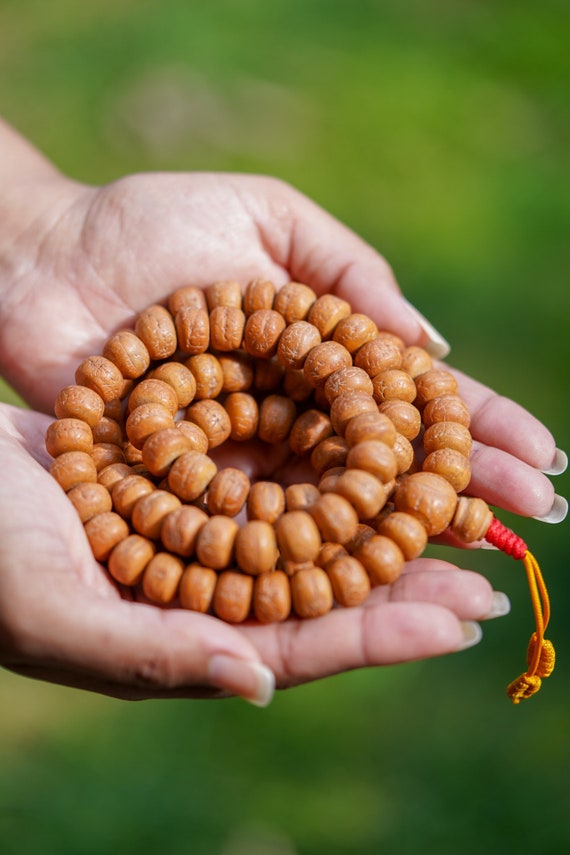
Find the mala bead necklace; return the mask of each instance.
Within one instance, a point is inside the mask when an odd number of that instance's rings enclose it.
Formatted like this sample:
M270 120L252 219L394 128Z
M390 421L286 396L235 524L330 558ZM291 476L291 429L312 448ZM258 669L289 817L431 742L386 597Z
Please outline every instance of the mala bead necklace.
M244 290L233 280L217 281L203 290L189 285L172 293L164 305L152 305L138 314L133 329L119 330L106 341L101 354L85 358L76 370L75 383L61 390L54 405L56 419L46 431L46 447L53 460L50 470L75 507L95 556L118 584L137 588L147 601L213 614L226 622L239 623L252 617L262 623L318 617L336 606L361 605L373 587L394 583L408 561L421 555L430 538L449 530L464 544L485 540L525 564L536 623L527 652L527 670L506 689L514 704L535 693L554 667L554 648L544 636L550 613L548 594L538 564L521 539L499 522L482 499L466 494L470 480L470 417L451 372L434 366L428 352L378 328L374 322L334 295L317 296L310 287L293 281L278 289L270 281L255 279ZM237 467L218 467L208 452L230 440L242 443L254 439L271 446L288 443L291 455L311 462L315 483L281 484L251 480Z

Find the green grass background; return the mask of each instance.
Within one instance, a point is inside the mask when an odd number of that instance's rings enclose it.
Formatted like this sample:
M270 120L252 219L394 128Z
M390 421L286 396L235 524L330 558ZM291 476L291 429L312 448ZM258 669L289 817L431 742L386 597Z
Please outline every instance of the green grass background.
M275 174L291 182L367 238L388 257L407 295L452 343L454 364L523 404L549 425L562 448L570 446L568 391L570 320L568 225L569 9L566 0L502 2L299 0L83 0L0 0L0 112L39 145L66 173L94 184L146 169L235 170ZM504 694L504 685L521 671L532 617L521 566L493 553L445 553L466 566L480 570L512 598L512 615L485 626L482 644L457 656L403 667L343 675L278 695L264 712L240 702L149 702L130 704L29 681L0 671L0 848L11 853L137 853L249 855L408 853L561 853L570 847L569 631L568 528L523 519L516 525L542 563L554 602L551 635L559 650L559 669L535 699L514 708ZM557 479L558 493L568 493L568 475ZM17 400L4 386L2 399Z

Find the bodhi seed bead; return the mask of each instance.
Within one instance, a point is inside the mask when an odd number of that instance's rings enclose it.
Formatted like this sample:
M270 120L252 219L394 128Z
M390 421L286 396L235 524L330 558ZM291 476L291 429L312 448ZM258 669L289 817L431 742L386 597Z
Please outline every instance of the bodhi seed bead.
M332 337L339 322L351 314L351 308L349 303L342 299L332 294L325 294L317 299L310 309L307 319L310 323L315 325L321 335L322 340L324 341Z
M114 463L121 463L125 462L125 455L122 448L112 443L94 443L91 453L91 456L96 466L98 472L110 465Z
M394 399L406 401L412 403L416 397L416 387L414 382L408 373L400 369L389 369L374 376L372 381L373 385L373 392L374 400L378 403Z
M119 396L110 401L105 402L103 415L116 421L120 422L122 418L122 400Z
M386 516L379 524L377 528L377 533L390 538L398 545L407 561L419 557L423 552L427 544L427 533L422 523L415 517L407 513L395 511Z
M365 541L376 535L376 530L369 524L360 523L357 528L353 537L344 544L348 553L353 554L357 552Z
M241 309L233 306L218 306L211 311L210 316L210 335L211 345L216 351L229 352L239 349L241 346L245 325L245 315Z
M377 337L378 331L376 324L368 316L358 313L352 313L340 321L336 327L333 335L333 339L343 345L350 353L354 354L360 347Z
M338 477L334 486L334 492L346 499L354 508L361 520L369 519L377 515L386 502L386 492L382 484L375 475L363 470L353 468L347 470Z
M216 570L222 570L230 566L233 560L235 540L239 527L235 520L223 515L216 515L211 517L199 531L196 543L196 554L199 562Z
M88 387L100 396L106 403L120 398L123 387L123 375L114 363L102 356L91 356L84 360L78 367L75 373L75 380L78 385Z
M125 427L127 436L129 441L136 449L141 450L145 442L152 434L161 429L174 427L174 421L172 412L161 404L157 403L144 403L134 409L129 415L126 421Z
M178 397L171 385L158 379L144 379L134 388L129 397L128 404L128 413L133 412L137 407L147 403L154 403L159 404L169 411L173 417L178 409Z
M195 355L206 352L210 343L211 328L208 312L203 308L195 308L188 306L180 308L175 317L175 323L178 346L183 353Z
M290 485L286 488L285 493L286 508L288 511L299 510L307 511L317 500L320 496L320 491L314 484L308 483L299 483Z
M191 444L191 450L206 454L208 450L209 446L208 438L202 429L197 425L192 422L184 420L175 422L175 428L185 435L185 437L188 438Z
M313 409L309 409L297 417L291 429L289 437L289 445L294 454L301 456L310 452L320 442L333 434L333 430L329 416L319 410Z
M253 361L251 356L242 351L236 351L232 353L222 354L218 354L218 359L222 372L222 393L244 392L251 388L254 378Z
M275 286L271 281L260 279L255 279L250 281L246 287L243 298L243 310L246 316L250 316L254 312L261 309L272 309L275 295Z
M93 517L85 523L85 532L91 547L94 556L97 561L106 561L114 547L129 535L129 528L127 523L116 513L111 511L104 512Z
M205 290L206 301L210 312L217 307L233 307L241 309L242 303L242 291L239 282L232 280L220 280L209 285Z
M315 326L304 321L297 321L286 328L281 335L277 351L277 357L283 368L301 369L310 350L321 342L321 335Z
M280 337L286 325L285 319L279 312L269 309L262 309L251 314L247 320L244 332L243 347L252 357L268 359L276 353Z
M317 557L322 542L318 527L310 513L301 510L297 511L287 511L280 516L276 524L276 534L282 560L288 562L300 563L307 562L314 562Z
M413 446L408 439L401 434L397 434L396 440L393 445L392 449L396 457L397 467L397 476L409 471L413 464L415 459Z
M402 354L402 359L401 368L409 374L412 379L432 369L433 363L431 356L423 348L416 346L410 346L405 349Z
M444 448L435 451L429 454L424 461L422 467L424 471L437 473L445 478L452 486L457 493L461 492L468 486L471 476L471 471L469 461L467 457L451 448Z
M214 399L218 397L222 390L223 384L223 374L222 367L218 359L212 353L201 353L191 357L186 361L186 365L194 377L196 388L194 398L197 400L210 399Z
M104 415L105 403L99 394L86 386L76 385L69 385L60 391L55 401L54 410L55 415L58 419L69 418L79 419L87 423L90 427L94 427Z
M308 511L317 525L323 541L331 541L343 544L353 537L359 522L357 513L353 506L343 496L332 493L324 493Z
M206 309L207 305L205 295L202 289L195 286L183 286L172 293L168 299L168 309L174 318L183 307L188 307L198 309Z
M332 608L334 601L332 586L326 572L322 568L314 566L306 569L302 569L291 577L290 582L293 607L296 614L302 618L314 618L328 613Z
M237 441L245 441L251 439L256 435L259 421L259 409L256 399L250 394L243 392L236 392L228 395L224 405L230 421L230 439Z
M164 519L161 529L161 538L163 545L168 551L184 557L188 557L194 554L199 532L209 519L208 514L199 508L188 505L184 505L170 512Z
M401 367L402 357L400 349L394 341L378 336L376 338L362 346L355 355L354 364L358 367L362 368L370 377L374 377L379 373L391 369L397 369Z
M117 445L122 447L124 440L121 425L115 420L103 416L97 424L92 429L94 442L99 443L103 442Z
M346 428L349 422L357 415L364 412L377 412L377 406L372 397L364 392L347 392L336 397L332 403L330 409L330 417L332 426L335 432L340 436L344 436Z
M93 436L91 427L85 422L79 419L71 418L63 418L51 423L47 429L45 442L47 451L52 457L56 457L65 452L78 451L89 453L93 447Z
M437 422L432 425L425 431L423 439L424 449L427 455L439 449L451 448L465 456L468 457L471 451L472 445L472 439L469 430L460 423L452 422Z
M108 570L115 580L122 584L130 586L136 585L141 579L144 569L155 553L155 547L151 540L138 534L131 534L125 538L114 547L109 556L108 565Z
M178 588L184 569L184 564L179 558L166 552L158 552L151 558L144 571L142 578L142 589L145 596L151 601L163 605L170 603L176 596Z
M291 590L289 580L286 574L281 569L261 574L255 578L253 592L253 610L258 622L265 623L283 622L289 616L291 609Z
M423 413L423 422L426 429L435 423L448 421L462 424L464 427L469 428L470 424L470 417L469 412L465 404L461 398L455 395L443 395L429 401L424 408Z
M111 464L100 471L97 477L98 483L104 486L110 491L115 483L132 474L131 467L126 463L114 463L116 464Z
M295 403L285 396L279 395L268 395L261 403L259 410L258 437L261 440L270 444L277 444L286 440L289 435L297 414Z
M335 601L344 607L354 607L360 605L367 597L370 592L371 586L370 580L362 564L352 556L344 556L329 562L326 567L326 572L330 580Z
M319 493L333 492L335 491L338 480L342 474L348 470L343 466L338 466L326 470L323 474L318 484Z
M251 609L253 590L253 576L228 570L219 574L213 598L213 610L217 617L229 623L242 623L248 616Z
M403 400L388 400L378 405L379 412L389 417L393 423L397 431L411 441L417 437L420 432L422 424L422 420L419 410L412 404Z
M142 465L142 450L136 447L130 442L126 442L123 446L123 450L126 462L131 466Z
M250 481L248 477L242 470L230 467L219 470L209 485L206 500L208 511L213 515L220 514L232 517L236 516L244 506L250 490Z
M332 542L324 542L319 551L315 564L325 569L328 564L344 556L348 556L348 551L343 545Z
M414 378L417 391L417 405L422 407L430 401L443 395L457 395L458 385L456 380L450 372L442 369L432 369Z
M251 520L238 529L235 539L235 555L238 566L244 572L254 576L273 570L278 556L275 532L272 525L262 520Z
M349 469L359 469L372 473L384 483L388 482L397 475L397 460L394 451L384 443L376 440L369 440L357 444L349 450L346 460L346 464Z
M206 614L210 610L218 577L215 571L196 563L192 563L185 570L179 583L179 598L182 608L188 609Z
M305 401L312 395L314 390L312 386L305 376L303 370L299 369L288 369L285 370L283 378L283 386L285 394L295 402L300 402Z
M313 387L323 386L330 375L341 368L352 365L352 358L350 354L344 346L334 341L324 341L311 349L306 358L304 363L303 370L306 378Z
M96 483L82 483L72 488L67 495L74 506L82 523L86 522L92 517L100 513L112 511L112 501L109 492L103 485Z
M178 457L171 466L168 476L168 487L173 493L185 502L195 501L207 488L217 471L216 465L210 457L203 453L195 451L189 451Z
M405 563L403 553L392 539L381 535L375 535L365 540L365 541L353 556L361 562L369 576L372 586L391 584L400 576Z
M215 448L223 444L230 436L232 429L231 421L228 414L222 405L217 400L202 400L190 405L186 413L186 419L197 424L207 436L210 449Z
M147 370L150 364L150 356L146 347L140 338L132 330L120 330L109 338L103 348L102 354L117 366L124 378L135 379L143 375Z
M158 478L162 478L166 476L173 462L184 453L193 450L191 440L175 427L160 429L150 436L145 442L142 448L142 461L149 471Z
M139 475L132 474L114 483L111 489L111 494L114 510L126 519L130 519L135 505L140 498L154 491L155 487L151 481Z
M80 483L97 482L97 469L95 464L90 455L86 452L74 451L62 453L50 465L50 473L60 485L65 492L67 492Z
M283 489L278 483L267 481L259 481L251 485L247 501L247 516L248 520L262 520L274 524L285 510L285 494Z
M343 394L360 392L372 396L373 390L372 380L363 369L351 365L340 369L334 372L328 377L324 386L324 390L326 398L329 404L332 404L336 398Z
M145 345L152 360L162 360L172 356L177 347L177 336L173 318L165 307L158 305L152 305L138 314L135 324L135 332Z
M321 476L325 471L334 467L344 466L346 461L349 450L347 442L343 437L336 436L332 436L323 440L316 445L311 454L310 460L313 468L317 475Z
M427 472L417 472L404 478L396 490L394 497L396 510L412 514L422 522L429 537L441 534L451 522L457 505L457 494L449 482L438 474Z
M464 543L471 543L484 538L493 519L493 514L486 502L479 498L471 497L460 497L457 506L451 525L452 533Z
M305 320L317 298L315 292L309 287L301 283L294 282L290 282L281 287L277 292L274 299L274 309L280 313L284 318L287 324L292 324L296 322Z
M177 496L164 490L157 489L141 497L135 504L132 511L131 521L134 528L140 534L153 540L159 540L163 521L170 512L181 506L181 503Z
M351 447L361 442L369 440L377 440L383 442L391 448L396 441L397 432L393 422L385 415L380 413L377 411L366 412L353 417L347 425L345 431L345 439Z
M168 384L173 388L177 396L178 402L178 408L183 408L188 406L195 396L196 388L196 383L194 377L189 369L184 364L176 362L165 362L155 368L151 374L152 379L159 380Z

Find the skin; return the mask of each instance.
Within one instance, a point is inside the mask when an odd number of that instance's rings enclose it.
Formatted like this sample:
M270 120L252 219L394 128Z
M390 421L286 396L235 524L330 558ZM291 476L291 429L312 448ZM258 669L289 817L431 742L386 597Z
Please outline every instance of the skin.
M404 300L386 261L353 233L291 187L271 178L221 174L150 174L131 176L97 189L69 181L9 127L0 123L0 370L33 409L0 406L0 453L3 468L0 494L0 664L20 674L125 698L218 696L227 692L256 697L255 663L263 663L273 671L278 687L286 687L354 668L383 665L449 653L465 646L464 621L483 619L491 610L492 590L485 578L441 561L422 558L409 563L403 576L392 586L376 589L361 607L334 611L316 620L265 626L229 626L210 616L150 606L117 587L92 556L81 525L65 495L48 473L44 439L56 393L70 381L81 358L100 352L107 337L118 328L131 325L136 312L185 284L205 285L229 276L245 284L254 277L270 278L279 286L293 279L310 285L317 293L335 293L411 344L426 345L426 335ZM522 408L459 373L460 391L471 409L475 442L472 462L475 493L492 503L524 516L542 516L551 508L555 491L540 470L549 468L556 448L549 431ZM284 461L278 450L228 447L220 452L250 476L277 477ZM215 655L227 656L233 668L211 669Z

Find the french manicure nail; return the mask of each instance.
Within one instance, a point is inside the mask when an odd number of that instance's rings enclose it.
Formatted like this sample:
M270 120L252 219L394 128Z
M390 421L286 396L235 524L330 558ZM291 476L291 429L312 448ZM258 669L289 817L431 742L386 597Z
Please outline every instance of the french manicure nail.
M505 593L498 591L494 591L493 595L491 608L485 616L481 619L487 620L507 615L511 609L511 604L509 598Z
M255 706L264 707L268 706L272 699L275 687L275 678L273 672L266 666L261 663L232 657L224 654L216 654L210 660L208 666L208 676L211 683L218 688L239 696Z
M545 475L559 475L566 471L568 464L568 457L566 453L560 449L556 448L553 460L549 468L541 470Z
M450 345L447 341L417 309L409 301L404 300L410 312L425 334L429 341L424 345L424 349L433 357L437 359L443 359L449 355L451 349Z
M471 621L462 621L463 641L459 648L461 650L469 648L480 642L482 638L482 630L478 622Z
M556 524L561 522L566 518L568 511L568 503L566 499L556 493L553 504L550 510L546 515L539 517L540 516L532 517L536 520L552 524Z

